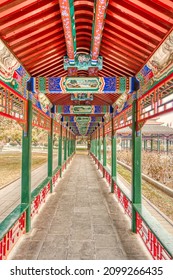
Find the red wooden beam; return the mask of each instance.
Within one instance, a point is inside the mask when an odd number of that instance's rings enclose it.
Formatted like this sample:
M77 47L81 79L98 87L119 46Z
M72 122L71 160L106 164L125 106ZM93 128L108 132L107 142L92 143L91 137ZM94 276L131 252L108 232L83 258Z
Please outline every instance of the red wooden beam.
M114 59L109 56L107 56L104 60L104 61L106 65L106 66L110 66L110 68L115 68L119 70L120 71L126 71L126 75L128 73L130 74L131 72L131 75L134 74L135 71L137 67L137 64L135 68L131 68L130 66L128 67L121 63L123 63L123 59L121 62L121 60L119 61L116 59Z
M40 65L41 65L42 61L45 61L43 62L47 61L48 64L50 62L48 62L50 58L50 60L55 56L59 57L59 61L63 60L62 59L63 54L64 56L64 49L63 49L57 53L57 49L54 49L53 52L49 53L51 52L46 53L44 56L43 55L41 61L39 57L34 59L34 62L33 60L26 63L24 64L28 66L27 67L35 69L34 68L35 66Z
M25 22L31 19L33 21L34 21L39 17L44 17L45 13L49 14L55 9L57 2L56 0L53 1L49 3L46 3L46 1L42 1L44 2L39 5L36 1L35 4L31 6L26 9L23 9L21 14L21 9L16 9L13 15L8 14L8 9L6 12L7 12L7 15L1 17L0 20L0 26L2 31L2 29L4 30L7 28L15 28L15 26ZM9 22L9 18L10 16L10 20Z
M111 10L108 10L107 13L109 15L112 17L112 21L116 23L114 20L115 18L115 20L123 23L123 25L125 25L127 30L131 29L135 29L135 32L133 33L140 34L141 37L144 36L146 37L147 36L153 40L159 42L161 37L165 34L160 32L159 31L159 35L157 34L158 32L156 30L152 29L147 29L146 27L140 26L139 21L137 24L137 21L131 19L129 16L126 18L123 13L119 16L120 15L115 14L115 12Z
M147 45L149 45L154 48L157 46L158 42L158 40L156 40L151 37L146 35L146 34L138 32L137 26L136 28L133 28L127 24L124 24L123 19L121 20L119 20L115 18L110 15L107 15L107 19L105 25L105 27L107 27L112 30L119 30L125 34L125 38L126 36L126 34L132 37L133 38L138 40L142 42Z
M63 60L62 61L62 57L58 57L56 53L55 55L56 56L51 59L49 57L46 62L45 60L44 63L42 59L42 62L39 63L41 64L36 67L35 66L33 72L32 70L32 75L37 76L36 73L38 73L43 69L47 69L48 66L49 68L49 66L54 64L59 65L57 64L62 64Z
M40 24L40 27L42 27L42 25L44 22L45 21L51 19L52 22L53 17L56 21L58 15L60 15L60 12L58 11L51 11L53 12L49 14L34 21L32 19L28 21L25 23L17 24L15 28L13 27L9 29L3 30L1 32L3 35L4 39L6 39L6 40L11 37L16 35L17 34L22 33L23 31L27 33L34 28L34 29L38 29ZM58 22L61 23L61 21L60 16Z
M120 63L121 65L121 62L124 67L128 67L128 69L131 68L133 70L137 69L135 68L137 67L141 65L141 64L135 61L134 64L131 58L127 57L125 58L118 55L119 54L115 51L110 49L111 48L102 47L101 50L100 54L104 56L106 56L106 58L112 59L113 62L115 58L116 63ZM107 55L107 54L109 50L109 55Z
M159 7L159 6L152 7L151 2L149 3L139 0L124 0L122 1L120 0L116 1L121 3L121 5L126 5L126 7L129 7L129 10L133 10L140 14L141 13L142 15L151 19L155 22L157 21L158 22L161 24L169 27L173 22L173 20L171 17L171 11L170 7L167 11L163 12ZM162 0L161 2L163 2Z
M47 54L50 54L54 52L55 51L57 51L58 53L58 51L63 49L65 52L65 44L60 45L62 46L54 45L54 47L53 49L51 45L49 45L45 48L36 53L31 53L33 54L28 57L23 58L23 60L22 61L26 64L24 65L28 65L28 64L31 60L32 62L37 61L41 58L45 58L43 57Z
M70 8L69 1L67 0L59 0L60 9L61 13L61 16L63 24L64 33L66 42L67 52L68 58L72 61L74 61L74 55L75 50L74 49L74 45L72 31L72 25L70 12Z
M139 10L132 9L128 6L130 5L124 5L124 2L119 0L115 2L110 3L112 4L110 5L115 8L114 12L116 13L114 14L118 14L123 16L123 18L128 18L134 22L139 22L139 24L145 26L147 30L149 28L150 28L156 31L154 32L160 32L164 33L167 32L168 29L159 21L157 21L153 18L149 17L145 17L142 11L140 14ZM148 10L150 10L150 6L148 4ZM156 11L155 12L156 14Z
M97 60L99 55L100 49L101 40L102 36L102 33L104 25L105 18L107 5L108 4L108 0L100 0L96 1L96 7L95 16L93 24L94 26L93 25L94 30L92 40L91 53L92 57L92 61L94 64Z
M8 39L8 43L10 47L17 44L18 42L20 45L20 42L30 38L30 37L35 36L33 35L39 36L40 32L45 32L45 26L47 31L48 28L53 28L53 27L57 28L57 25L60 25L62 23L60 18L58 21L57 18L53 18L55 19L50 19L45 21L41 24L40 25L38 29L38 27L34 28L32 28L26 33L25 29L23 32L19 33L15 33L9 38ZM62 27L63 26L59 27L57 31L62 31ZM2 35L2 37L5 41L5 36Z
M62 34L63 36L62 32L58 32L58 29L54 28L49 28L51 29L46 29L46 34L45 31L40 32L39 37L38 35L32 36L29 37L29 38L22 41L14 45L13 46L13 51L16 52L22 50L26 48L28 48L33 45L38 43L39 42L43 40L46 40L49 36L53 36L57 39L61 38ZM55 35L56 33L56 37Z

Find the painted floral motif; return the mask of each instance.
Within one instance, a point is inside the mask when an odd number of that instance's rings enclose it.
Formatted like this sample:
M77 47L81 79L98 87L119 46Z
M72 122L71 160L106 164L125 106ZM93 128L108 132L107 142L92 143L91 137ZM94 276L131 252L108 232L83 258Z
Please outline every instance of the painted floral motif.
M42 78L44 77L31 78L31 83L30 81L31 87L29 90L33 92L38 91L40 91L44 93L81 93L85 92L96 93L117 93L115 92L121 93L125 91L129 92L133 92L135 87L135 81L134 77L122 77L122 79L121 79L117 77L96 77L92 76L94 77L65 77L59 78L61 77L56 77Z
M88 76L93 77L97 77L98 75L98 69L99 71L98 67L89 67L88 70Z
M48 88L50 92L62 92L61 85L60 87L61 78L59 77L50 77L48 80Z
M16 69L20 67L20 65L19 63L13 55L4 44L0 39L0 76L4 81L8 82L12 81L14 72Z
M88 100L92 101L93 99L93 94L89 93L72 93L71 96L71 100L76 100L83 101Z
M67 91L78 90L78 91L80 90L84 91L89 90L95 90L97 91L99 87L99 80L96 78L81 78L77 77L75 78L71 78L67 77L65 82L65 86Z
M71 63L73 64L74 62L74 43L72 31L72 25L70 11L69 1L67 0L59 0L60 7L62 20L63 24L64 32L66 41L67 53Z
M112 106L114 106L112 107L117 109L115 110L119 113L123 110L125 103L126 102L128 97L128 93L126 92L124 92L124 93L120 95L120 96L115 102Z
M78 129L80 133L80 134L85 135L87 134L88 129L90 122L91 118L89 117L75 117L75 121Z
M74 68L75 67L80 70L88 70L90 68L94 68L96 67L92 67L91 55L87 54L80 53L75 56L74 64ZM66 55L64 58L64 69L66 70L70 68L71 67L72 69L70 62L71 64L70 57L69 59ZM97 67L97 70L102 70L103 60L104 59L100 56L99 56L95 66Z
M149 90L172 72L173 54L173 31L172 31L162 44L156 51L153 55L136 76L140 83L139 96L142 95Z
M92 54L92 61L94 65L97 61L99 53L101 40L102 36L102 32L104 25L105 18L107 5L108 5L108 0L98 0L96 6L95 20L93 24L95 25L94 28L94 33L93 42L92 51L91 56Z
M67 76L72 77L73 76L77 76L77 67L68 67L68 72Z
M44 95L46 94L40 93L38 95L38 99L40 103L42 111L46 113L51 109L52 105L48 98Z
M161 45L148 62L147 65L152 71L155 78L159 78L162 74L163 70L169 66L173 61L173 30L172 32L167 38L163 44Z

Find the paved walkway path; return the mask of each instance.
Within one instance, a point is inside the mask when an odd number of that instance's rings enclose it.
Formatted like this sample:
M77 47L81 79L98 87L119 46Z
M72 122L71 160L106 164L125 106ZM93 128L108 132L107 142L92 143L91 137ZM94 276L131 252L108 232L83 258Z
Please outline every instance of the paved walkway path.
M53 194L48 198L48 202L42 208L39 215L34 219L31 232L25 235L10 255L8 259L77 259L75 260L86 259L90 260L95 259L150 259L149 255L139 237L130 231L130 224L128 219L119 206L114 197L109 191L107 184L89 156L77 154L74 158L71 164L65 173L63 178L59 182Z

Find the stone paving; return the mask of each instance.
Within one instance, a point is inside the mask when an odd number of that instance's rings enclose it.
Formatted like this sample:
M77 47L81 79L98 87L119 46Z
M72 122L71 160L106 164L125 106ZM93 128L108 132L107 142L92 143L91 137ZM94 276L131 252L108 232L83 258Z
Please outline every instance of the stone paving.
M65 172L63 177L59 182L53 194L48 198L48 202L42 208L38 216L33 222L31 232L23 236L22 239L9 256L9 259L51 260L93 260L91 259L102 260L151 259L147 251L139 237L130 231L130 223L114 196L109 190L107 183L95 166L90 156L77 154L74 158L71 164Z

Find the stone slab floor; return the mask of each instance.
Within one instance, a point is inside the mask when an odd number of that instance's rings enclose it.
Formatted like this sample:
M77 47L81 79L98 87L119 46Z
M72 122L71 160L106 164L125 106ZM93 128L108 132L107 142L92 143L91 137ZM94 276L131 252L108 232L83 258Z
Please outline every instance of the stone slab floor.
M83 154L77 154L74 158L55 189L54 193L50 195L47 201L33 222L31 232L23 236L21 240L9 255L9 259L50 260L95 260L102 260L151 259L145 247L139 237L130 231L130 222L116 200L113 194L111 194L107 184L101 174L96 168L96 166L90 156Z

